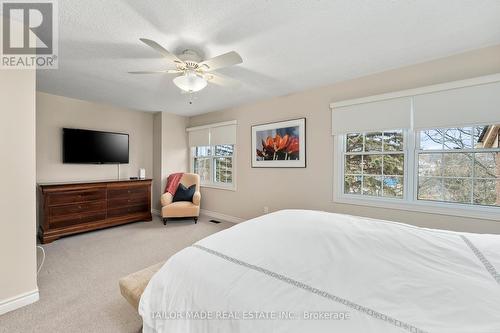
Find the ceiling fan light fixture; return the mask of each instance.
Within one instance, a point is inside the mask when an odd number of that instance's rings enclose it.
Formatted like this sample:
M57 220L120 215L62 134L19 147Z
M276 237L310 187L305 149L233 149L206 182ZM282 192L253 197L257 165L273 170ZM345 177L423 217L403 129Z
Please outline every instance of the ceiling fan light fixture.
M186 92L195 92L199 91L203 89L207 86L207 80L193 71L187 71L182 75L178 76L172 80L177 87Z
M195 51L190 49L185 50L178 56L170 52L162 46L153 40L145 38L140 38L140 41L161 54L168 62L175 64L175 69L151 71L138 71L128 72L131 74L177 74L178 76L173 79L173 83L184 92L191 93L197 92L203 89L210 83L221 86L234 86L234 81L225 77L213 71L220 69L236 65L244 62L238 52L232 51L207 59L203 60L201 56Z

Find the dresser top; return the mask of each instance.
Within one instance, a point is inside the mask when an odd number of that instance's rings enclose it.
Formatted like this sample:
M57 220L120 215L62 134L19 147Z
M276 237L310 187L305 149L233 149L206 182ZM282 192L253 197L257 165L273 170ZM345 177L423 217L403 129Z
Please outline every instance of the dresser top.
M82 180L76 181L54 182L43 182L37 183L38 186L43 187L57 186L66 185L77 185L98 184L121 183L125 183L146 182L150 182L153 180L149 178L146 179L119 179L97 180Z

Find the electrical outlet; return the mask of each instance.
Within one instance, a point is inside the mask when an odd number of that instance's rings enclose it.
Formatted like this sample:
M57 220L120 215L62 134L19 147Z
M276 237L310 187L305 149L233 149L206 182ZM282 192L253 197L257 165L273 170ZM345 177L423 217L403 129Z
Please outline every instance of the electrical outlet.
M263 208L263 212L266 214L269 213L269 207L268 206L264 206Z

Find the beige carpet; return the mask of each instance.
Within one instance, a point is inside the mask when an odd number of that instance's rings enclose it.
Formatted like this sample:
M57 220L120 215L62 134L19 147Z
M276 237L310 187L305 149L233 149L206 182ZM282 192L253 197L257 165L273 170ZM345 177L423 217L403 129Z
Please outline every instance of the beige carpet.
M165 228L158 217L151 222L141 222L63 238L52 243L43 246L47 255L44 265L38 277L40 300L36 303L0 316L0 332L16 333L39 332L55 332L74 333L78 332L137 333L142 325L141 319L131 306L121 297L118 285L119 278L166 259L183 248L209 235L234 225L225 221L219 224L210 223L206 217L201 217L197 225L191 220L170 221Z

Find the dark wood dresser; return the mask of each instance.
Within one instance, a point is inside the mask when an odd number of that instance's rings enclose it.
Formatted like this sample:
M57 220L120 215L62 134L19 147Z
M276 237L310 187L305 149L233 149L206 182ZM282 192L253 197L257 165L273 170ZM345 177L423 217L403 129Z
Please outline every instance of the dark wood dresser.
M132 222L152 220L151 209L151 179L144 180L125 180L48 184L39 184L40 198L40 224L39 237L43 243L49 243L63 236Z

